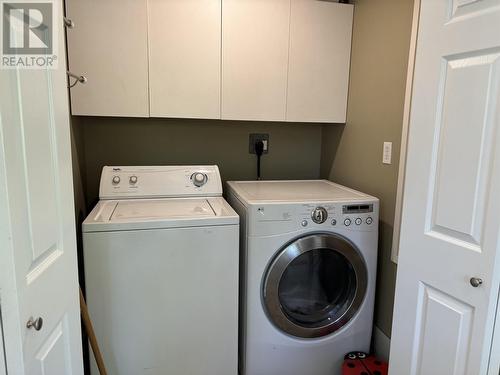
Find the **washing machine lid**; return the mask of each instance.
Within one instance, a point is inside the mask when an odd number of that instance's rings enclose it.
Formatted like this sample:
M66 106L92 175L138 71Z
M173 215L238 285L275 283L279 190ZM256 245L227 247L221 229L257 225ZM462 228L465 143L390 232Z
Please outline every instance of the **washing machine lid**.
M188 218L211 217L215 216L215 213L206 199L147 199L145 200L128 200L118 201L114 210L110 218L110 222L118 222L144 220L150 220L172 218Z
M222 197L212 198L181 198L113 200L101 200L83 223L83 231L86 232L141 229L170 228L218 225L231 225L238 224L239 220L238 216Z
M326 201L330 202L341 201L363 201L377 199L368 195L327 180L302 180L280 181L234 181L228 182L229 188L243 201L252 204L280 202L317 202Z

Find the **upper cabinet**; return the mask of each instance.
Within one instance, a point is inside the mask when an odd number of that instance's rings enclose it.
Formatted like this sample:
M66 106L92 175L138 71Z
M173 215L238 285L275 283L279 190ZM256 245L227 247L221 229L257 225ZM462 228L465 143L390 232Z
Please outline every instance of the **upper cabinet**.
M76 74L85 76L88 80L86 84L77 84L71 90L71 110L74 115L116 116L143 117L149 116L148 83L147 19L147 7L146 0L66 0L67 16L75 22L75 28L67 30L69 70Z
M148 0L149 20L149 67L150 115L154 117L208 118L215 119L220 118L221 27L221 0Z
M71 89L72 114L76 115L164 117L309 122L345 122L349 73L353 11L353 6L325 0L67 0L67 13L77 26L68 31L69 66L72 73L85 75L89 81L85 85L78 84Z
M323 122L342 123L346 121L347 98L348 91L350 62L353 13L353 6L329 1L313 0L291 0L290 41L288 72L287 107L286 120L297 122Z
M290 0L223 0L222 15L222 119L255 120L284 121L286 112L286 99L290 6Z

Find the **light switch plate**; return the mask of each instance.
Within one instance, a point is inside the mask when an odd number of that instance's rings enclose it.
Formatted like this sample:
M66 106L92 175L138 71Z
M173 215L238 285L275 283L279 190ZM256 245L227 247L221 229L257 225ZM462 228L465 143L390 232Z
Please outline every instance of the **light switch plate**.
M391 164L392 162L392 142L384 142L383 147L383 158L382 160L383 164Z

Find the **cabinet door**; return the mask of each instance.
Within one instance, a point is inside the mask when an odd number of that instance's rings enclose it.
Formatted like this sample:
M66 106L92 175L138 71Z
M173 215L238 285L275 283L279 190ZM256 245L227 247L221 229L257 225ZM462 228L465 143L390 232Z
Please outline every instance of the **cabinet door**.
M222 119L281 121L285 120L289 30L290 0L224 0L222 10Z
M148 94L147 11L146 0L66 0L67 14L75 23L75 28L67 30L69 61L69 68L73 73L85 75L89 81L85 84L77 84L71 90L71 106L73 115L119 116L144 117L149 115Z
M352 5L320 0L291 0L290 37L290 47L287 104L287 120L301 122L338 122L342 123L346 121L346 115L351 46L353 11Z
M151 116L162 117L220 118L221 20L221 0L148 0L149 13L150 93L150 106Z

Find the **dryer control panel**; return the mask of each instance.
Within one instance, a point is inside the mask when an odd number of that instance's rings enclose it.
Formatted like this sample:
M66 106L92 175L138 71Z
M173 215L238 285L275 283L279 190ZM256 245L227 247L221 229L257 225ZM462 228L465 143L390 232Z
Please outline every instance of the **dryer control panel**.
M102 172L100 184L100 199L154 198L203 196L207 197L214 196L222 196L222 186L221 177L217 166L119 166L115 167L109 166L105 166Z
M353 229L368 229L373 225L378 215L375 211L373 203L335 204L305 204L300 211L300 226L307 227L312 225L316 227L320 224L322 228L326 225L332 227L345 227Z
M343 220L343 224L348 227L352 225L359 226L367 225L369 226L374 223L374 204L350 204L348 205L343 205L342 208Z
M378 230L378 217L379 203L377 199L354 202L323 202L296 204L278 204L274 203L255 205L250 206L249 215L249 235L268 235L280 233L285 233L298 230L325 231L374 231Z

